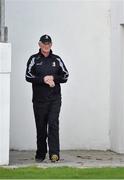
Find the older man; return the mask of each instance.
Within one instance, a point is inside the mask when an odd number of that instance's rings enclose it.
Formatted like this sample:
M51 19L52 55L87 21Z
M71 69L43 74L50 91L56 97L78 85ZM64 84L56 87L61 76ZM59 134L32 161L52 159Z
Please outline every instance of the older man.
M32 84L32 88L33 92L32 99L34 114L36 126L37 134L37 148L35 158L36 161L40 162L44 160L46 156L47 150L47 142L46 140L48 136L49 155L49 159L53 162L57 162L60 158L60 153L59 130L59 116L61 105L62 100L61 95L61 88L60 83L64 83L67 82L69 74L67 69L64 63L61 58L57 55L53 54L52 49L51 51L52 44L52 40L50 36L45 34L46 35L41 36L40 40L39 41L39 48L40 46L39 52L35 54L30 57L27 63L26 73L25 75L26 81L31 82Z

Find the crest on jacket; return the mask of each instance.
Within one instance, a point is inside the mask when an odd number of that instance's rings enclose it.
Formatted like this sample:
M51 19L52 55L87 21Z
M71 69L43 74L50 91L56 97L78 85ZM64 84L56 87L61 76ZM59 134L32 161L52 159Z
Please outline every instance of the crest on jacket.
M55 61L54 63L53 61L52 66L55 67L56 65Z

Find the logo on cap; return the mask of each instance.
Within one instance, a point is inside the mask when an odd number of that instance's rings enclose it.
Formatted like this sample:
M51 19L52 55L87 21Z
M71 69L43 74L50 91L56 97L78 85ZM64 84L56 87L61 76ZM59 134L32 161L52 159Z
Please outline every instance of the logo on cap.
M45 38L48 39L49 38L46 34Z

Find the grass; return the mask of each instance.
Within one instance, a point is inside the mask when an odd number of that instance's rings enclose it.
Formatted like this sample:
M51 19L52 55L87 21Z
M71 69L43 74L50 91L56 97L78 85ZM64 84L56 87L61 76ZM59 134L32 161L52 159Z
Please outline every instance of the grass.
M0 179L124 179L124 167L111 168L80 168L62 167L44 168L37 167L33 166L29 167L21 168L13 168L15 169L7 168L0 168Z

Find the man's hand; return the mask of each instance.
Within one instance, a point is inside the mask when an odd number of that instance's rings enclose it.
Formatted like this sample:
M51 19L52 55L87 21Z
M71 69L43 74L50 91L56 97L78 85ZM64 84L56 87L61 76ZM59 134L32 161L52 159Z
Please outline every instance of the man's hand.
M48 75L44 77L44 82L50 86L50 87L54 87L55 85L54 81L54 77L52 75Z
M51 75L46 75L44 78L44 79L45 82L49 81L53 81L54 79L55 78Z

